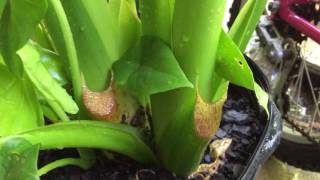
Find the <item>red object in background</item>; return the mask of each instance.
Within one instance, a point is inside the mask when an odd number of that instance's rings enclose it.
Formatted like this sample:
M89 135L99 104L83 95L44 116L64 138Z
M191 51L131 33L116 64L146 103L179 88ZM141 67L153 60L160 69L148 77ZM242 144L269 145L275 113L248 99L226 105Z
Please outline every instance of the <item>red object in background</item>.
M298 15L292 10L292 6L301 4L318 3L320 2L320 0L280 0L279 2L280 4L278 12L279 17L285 21L299 31L309 37L315 41L319 44L320 44L320 29L318 28L314 25Z

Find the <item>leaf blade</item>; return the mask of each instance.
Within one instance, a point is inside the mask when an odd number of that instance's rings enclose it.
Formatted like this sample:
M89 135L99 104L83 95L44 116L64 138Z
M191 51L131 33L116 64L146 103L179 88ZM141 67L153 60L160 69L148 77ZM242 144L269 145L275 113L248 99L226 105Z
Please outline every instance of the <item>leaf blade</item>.
M0 136L3 136L17 133L22 131L44 125L43 117L39 102L37 100L36 95L30 81L25 74L21 80L17 78L10 72L6 66L0 64L0 112L1 116L0 121ZM22 113L16 113L20 111Z
M133 58L130 58L130 55L125 56L125 58L114 64L115 79L117 83L121 85L125 84L129 90L139 97L146 97L150 95L167 91L174 89L185 87L193 88L192 84L187 78L184 74L176 60L172 52L168 46L162 41L156 38L152 37L144 36L141 41L141 47L136 47L131 51L129 51ZM128 68L125 73L123 68Z
M47 1L41 0L27 1L29 0L10 0L7 5L4 11L4 15L1 21L0 37L0 47L4 59L10 70L21 78L23 69L21 60L16 56L15 52L23 46L28 40L31 36L37 25L45 14L47 7ZM29 12L27 17L24 12Z
M254 0L249 0L244 6L236 19L229 32L230 36L239 47L242 53L243 52L244 52L251 37L253 32L254 31L262 13L265 8L267 1L268 0L258 0L260 1Z
M94 148L110 150L126 155L137 161L144 163L156 163L156 158L151 150L141 139L142 135L138 129L127 125L106 122L87 120L74 120L76 121L63 122L24 132L17 136L24 138L33 144L40 144L42 150L60 148Z
M217 56L218 54L217 62L215 70L218 74L227 80L235 84L246 88L252 90L254 90L254 80L252 72L246 60L241 52L237 46L231 39L223 30L220 36L220 39Z

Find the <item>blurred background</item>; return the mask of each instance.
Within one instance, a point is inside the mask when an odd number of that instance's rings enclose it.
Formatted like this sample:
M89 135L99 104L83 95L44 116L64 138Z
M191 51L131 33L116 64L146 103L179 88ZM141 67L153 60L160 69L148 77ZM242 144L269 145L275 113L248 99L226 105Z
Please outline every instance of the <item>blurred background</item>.
M280 145L274 154L262 167L256 179L261 180L287 180L296 179L311 180L320 179L320 112L319 108L320 96L320 47L319 43L320 31L320 0L269 0L266 9L246 50L246 54L256 62L260 67L269 80L272 89L271 95L282 115L283 121L283 132ZM224 25L225 31L231 26L235 18L247 0L227 0L227 8L231 10L226 12ZM297 23L296 27L286 18L286 14L282 11L286 8L295 13L295 19L302 19L309 24ZM308 30L302 32L300 29L313 28L313 34L304 33Z

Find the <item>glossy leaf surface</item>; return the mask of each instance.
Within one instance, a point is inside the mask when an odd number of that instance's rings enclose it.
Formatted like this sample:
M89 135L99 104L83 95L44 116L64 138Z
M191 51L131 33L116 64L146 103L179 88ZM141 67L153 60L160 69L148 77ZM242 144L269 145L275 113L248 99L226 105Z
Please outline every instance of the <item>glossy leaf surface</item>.
M215 71L221 76L232 83L246 88L252 90L254 89L254 86L253 81L254 83L253 75L250 68L247 63L246 60L241 52L237 46L228 35L224 32L222 32L220 38L218 49L217 57L217 61Z
M179 66L172 52L168 46L162 41L152 37L143 37L141 41L141 46L136 47L130 50L122 59L115 63L114 67L115 79L118 84L122 86L126 86L129 90L139 97L143 97L162 92L183 87L194 87L188 80Z
M108 150L126 155L139 162L146 163L156 163L156 159L153 153L145 143L141 139L142 135L140 131L135 128L126 125L107 122L91 121L93 120L85 121L86 120L78 121L77 120L68 122L58 123L40 128L24 132L18 136L25 138L33 144L41 144L41 149L70 148L94 148Z
M21 138L9 138L0 141L0 179L7 180L39 180L39 177L37 175L37 164L39 148L39 145L33 145L25 139Z

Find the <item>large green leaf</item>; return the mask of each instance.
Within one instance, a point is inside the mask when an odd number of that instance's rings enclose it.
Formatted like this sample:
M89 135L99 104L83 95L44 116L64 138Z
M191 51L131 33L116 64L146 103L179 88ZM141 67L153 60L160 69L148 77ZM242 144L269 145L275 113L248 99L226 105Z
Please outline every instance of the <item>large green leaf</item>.
M241 10L239 14L231 28L229 33L234 42L237 44L241 51L242 52L244 52L251 37L253 32L255 29L260 17L264 10L267 2L267 0L248 0L248 1L245 5Z
M260 105L266 110L267 114L269 114L267 104L268 106L268 102L269 96L255 81L251 70L243 55L240 50L237 46L225 32L221 33L218 51L218 57L216 67L216 73L220 76L216 76L215 79L218 83L219 86L217 86L218 90L214 96L214 100L218 100L220 96L222 96L221 90L227 89L227 84L228 84L227 80L234 84L247 88L247 89L255 91L256 96Z
M5 65L0 65L0 115L1 113L0 122L0 136L10 135L25 130L37 127L43 125L43 116L38 102L32 84L25 74L21 79L16 78L8 69Z
M37 164L39 148L39 145L33 145L25 139L21 138L9 138L1 141L0 144L0 179L7 180L39 180L39 177L37 175Z
M28 44L18 51L18 53L22 60L26 71L31 80L36 88L37 88L50 104L50 102L54 102L58 103L61 108L66 112L73 114L77 113L78 109L77 105L73 100L71 96L58 84L58 82L53 79L48 71L45 67L40 60L40 54L32 44Z
M194 87L188 80L179 66L172 52L168 46L162 41L158 39L151 37L146 37L146 36L142 38L141 45L129 50L127 54L120 60L116 62L114 66L114 70L115 80L118 85L124 86L133 93L139 97L145 97L154 94L166 91L183 87Z
M5 61L9 68L13 72L20 77L22 76L22 64L19 57L14 53L19 49L28 41L37 25L45 14L47 7L47 0L10 0L7 4L2 18L0 24L0 48Z
M109 150L126 155L135 160L144 163L155 163L156 159L152 151L141 139L143 134L137 129L127 125L111 123L112 122L106 122L87 120L88 121L83 120L79 121L73 121L58 123L24 132L19 135L18 136L26 139L33 144L41 144L41 150L61 148L93 148Z
M250 68L247 63L242 53L237 46L227 34L223 31L221 32L220 39L218 49L215 71L221 76L232 83L249 89L252 90L254 89L254 82L253 75Z

